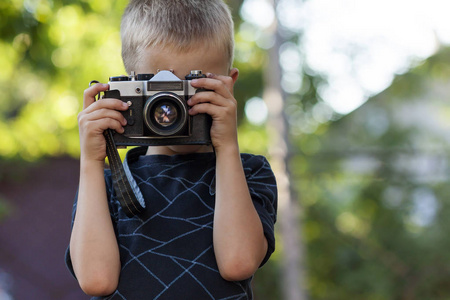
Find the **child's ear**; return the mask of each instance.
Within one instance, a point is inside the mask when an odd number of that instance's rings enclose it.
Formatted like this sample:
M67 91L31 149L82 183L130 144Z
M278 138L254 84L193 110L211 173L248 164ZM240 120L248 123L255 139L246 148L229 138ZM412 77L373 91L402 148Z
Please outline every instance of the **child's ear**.
M232 68L230 71L229 75L232 79L233 80L233 84L237 81L239 74L239 70L236 68Z

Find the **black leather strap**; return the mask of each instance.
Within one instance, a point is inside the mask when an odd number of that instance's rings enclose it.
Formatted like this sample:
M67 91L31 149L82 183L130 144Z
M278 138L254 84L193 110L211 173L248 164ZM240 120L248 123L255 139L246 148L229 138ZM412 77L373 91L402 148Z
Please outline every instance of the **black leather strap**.
M114 191L126 215L131 218L140 213L145 209L145 205L143 197L140 191L127 167L128 172L126 172L120 158L113 136L113 131L109 129L103 132L106 142L106 152L109 162L111 170ZM94 80L89 83L89 87L100 82L99 81ZM100 99L100 95L97 95L96 100Z
M143 211L145 207L139 202L138 198L142 198L140 191L136 185L135 188L128 178L132 174L127 174L122 163L113 138L113 133L111 129L109 129L103 132L106 140L106 150L110 165L114 190L122 208L128 217L133 217Z

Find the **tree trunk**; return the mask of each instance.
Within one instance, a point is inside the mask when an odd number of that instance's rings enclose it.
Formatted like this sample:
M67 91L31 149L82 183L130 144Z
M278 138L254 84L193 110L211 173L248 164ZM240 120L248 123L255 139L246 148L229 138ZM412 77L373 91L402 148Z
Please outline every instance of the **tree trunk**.
M304 268L302 263L304 255L301 239L302 234L299 211L299 204L297 200L293 198L293 193L291 189L289 169L288 167L290 154L289 139L289 134L286 117L284 111L285 96L281 87L281 67L279 63L279 51L283 41L279 32L277 16L269 30L273 36L275 43L273 47L268 51L269 57L264 77L265 82L263 96L265 102L268 108L269 114L267 122L270 140L269 153L273 170L277 179L278 191L278 220L282 241L282 248L284 252L282 256L282 290L285 300L306 300L307 297L304 286ZM274 7L275 12L276 10L277 0L272 0Z

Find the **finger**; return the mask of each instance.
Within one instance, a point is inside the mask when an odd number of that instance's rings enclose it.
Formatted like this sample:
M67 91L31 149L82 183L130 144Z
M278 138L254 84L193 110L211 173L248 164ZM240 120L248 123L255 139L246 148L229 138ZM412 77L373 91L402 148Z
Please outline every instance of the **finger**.
M201 113L210 114L208 115L213 116L214 112L211 104L207 103L202 103L194 106L189 109L189 115L193 116Z
M85 111L86 113L90 113L96 110L103 109L107 109L123 111L127 110L129 107L127 103L117 99L105 98L107 99L102 99L98 101L96 101L86 108Z
M87 114L86 117L89 121L100 120L98 119L108 118L113 119L119 121L124 127L127 123L126 119L119 111L110 109L98 109L100 110L96 110L91 113Z
M103 133L105 130L110 129L114 130L119 133L123 133L124 129L121 123L118 121L114 119L110 118L103 118L101 119L88 121L85 126L87 132L91 132L92 133L96 132Z
M219 75L211 73L207 73L207 78L216 79L222 82L228 89L231 93L233 92L234 82L235 82L231 76Z
M214 91L222 96L226 98L232 96L232 79L226 76L222 76L218 77L217 75L213 75L217 77L211 78L207 78L195 79L191 81L191 85L196 88L201 88Z
M124 128L120 122L114 119L113 119L108 118L99 120L101 123L102 121L105 126L106 127L103 127L103 130L111 129L114 130L119 133L124 133L125 129Z
M210 103L221 106L226 105L224 104L225 98L214 92L199 92L194 95L189 99L187 103L189 106L193 106L198 104L201 103Z
M87 108L88 107L97 100L94 98L101 92L105 91L109 89L109 84L104 84L98 83L88 88L84 91L83 102L83 109Z
M189 114L192 116L202 113L204 113L209 115L214 119L212 120L217 119L230 120L236 117L236 110L233 109L229 107L219 107L219 106L208 103L201 103L194 106L189 110Z

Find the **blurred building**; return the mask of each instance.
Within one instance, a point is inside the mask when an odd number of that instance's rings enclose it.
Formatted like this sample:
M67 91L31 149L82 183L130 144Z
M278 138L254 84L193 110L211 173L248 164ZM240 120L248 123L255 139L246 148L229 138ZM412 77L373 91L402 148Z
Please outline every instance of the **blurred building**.
M70 158L51 158L39 162L29 163L2 164L0 187L0 197L3 204L6 208L6 213L0 220L0 299L31 300L64 300L89 299L80 290L75 280L66 269L64 261L64 254L69 242L72 204L78 183L79 171L78 161Z

